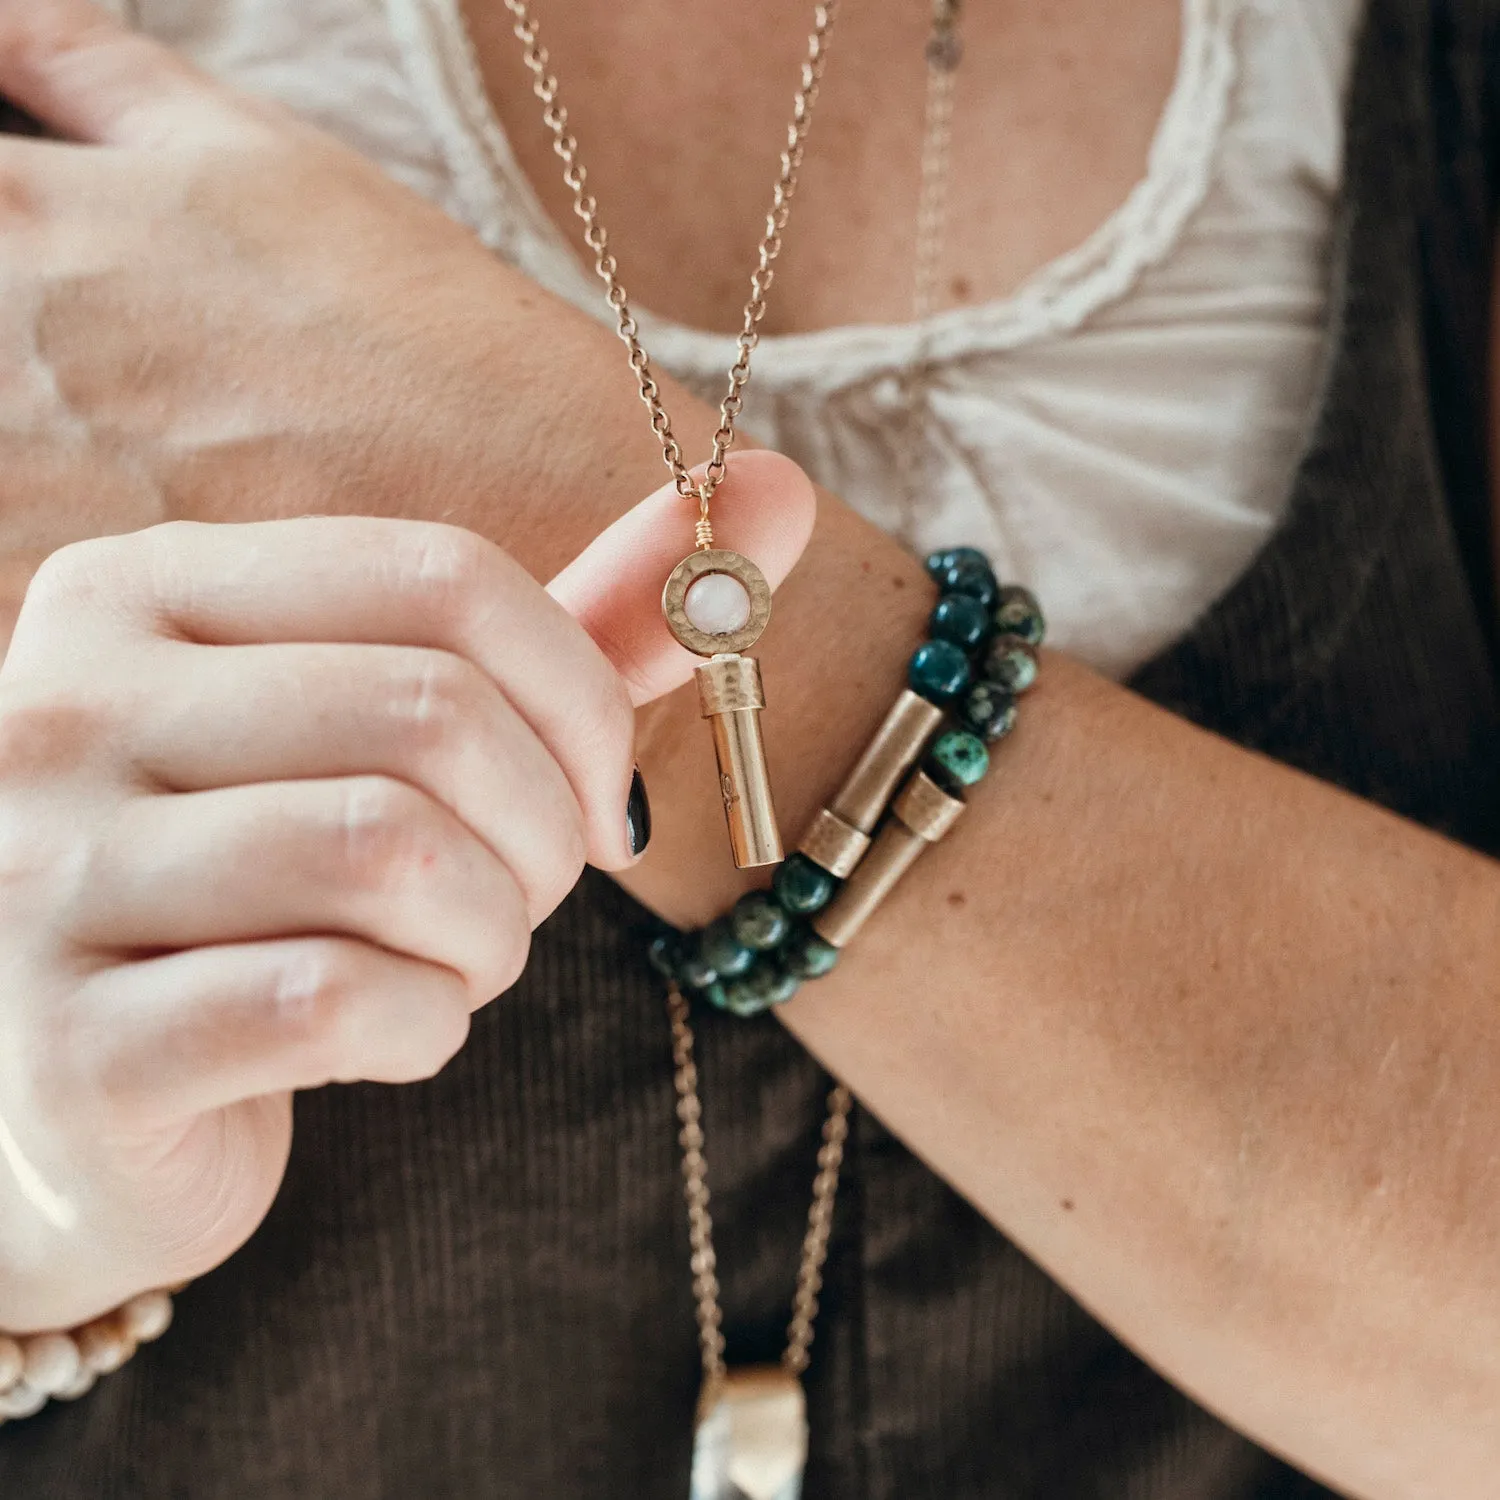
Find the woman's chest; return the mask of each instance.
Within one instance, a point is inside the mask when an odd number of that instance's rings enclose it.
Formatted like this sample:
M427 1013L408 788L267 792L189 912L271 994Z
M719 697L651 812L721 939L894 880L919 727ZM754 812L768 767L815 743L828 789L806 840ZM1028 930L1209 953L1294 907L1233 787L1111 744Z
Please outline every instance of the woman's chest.
M691 327L737 328L814 14L813 0L756 0L750 4L538 0L532 10L627 286L640 302ZM962 60L955 74L953 166L941 277L943 302L974 305L1007 294L1037 268L1082 239L1120 204L1145 170L1152 137L1178 67L1185 0L1129 0L1128 8L1080 0L959 7ZM484 91L467 112L493 114L511 166L573 247L580 244L567 192L504 0L132 0L139 23L249 87L276 95L400 165L422 153L424 75L436 74L445 93ZM902 320L910 313L932 0L845 3L836 12L805 165L765 333Z
M746 4L536 0L531 11L624 273L633 292L657 313L701 329L737 328L815 11L813 0L752 0ZM1040 5L1004 3L955 7L951 162L938 301L975 304L1006 295L1037 268L1087 236L1122 200L1145 171L1149 145L1178 67L1183 0L1057 0ZM910 315L933 0L882 0L834 6L805 161L764 331L770 333L902 320ZM523 176L533 185L549 218L577 242L571 207L507 5L500 0L461 0L486 88Z

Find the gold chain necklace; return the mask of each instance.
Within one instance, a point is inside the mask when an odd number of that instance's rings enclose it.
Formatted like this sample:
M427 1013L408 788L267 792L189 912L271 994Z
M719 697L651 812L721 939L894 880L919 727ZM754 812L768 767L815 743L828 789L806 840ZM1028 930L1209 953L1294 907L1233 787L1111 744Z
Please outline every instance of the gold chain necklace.
M713 495L724 479L756 345L804 157L806 141L823 74L837 0L817 4L781 162L758 254L710 458L700 479L694 480L675 436L603 225L559 93L559 86L527 0L506 0L555 152L564 164L563 178L607 298L678 494L697 503L696 550L674 569L664 586L662 607L668 628L683 646L708 660L697 671L701 711L712 727L722 796L735 864L742 869L779 863L783 856L759 720L765 701L758 661L743 654L759 640L771 616L771 591L759 567L738 552L715 547L710 510Z
M924 493L923 473L927 456L926 423L932 364L926 323L941 305L939 281L947 234L953 110L957 69L962 58L962 38L959 30L960 0L933 0L932 28L926 47L927 81L914 257L911 320L922 331L917 355L900 376L901 413L896 451L897 466L901 473L900 532L910 544Z
M801 167L838 0L818 4L750 290L710 458L700 479L694 480L675 436L581 163L549 57L527 0L504 0L523 54L589 250L677 492L698 505L694 552L672 571L662 594L668 628L684 646L709 660L698 669L701 706L712 722L724 804L736 863L741 868L779 862L783 855L757 722L764 701L757 662L739 655L758 640L770 616L770 590L758 567L739 554L715 547L709 506L723 478ZM727 1365L694 1039L686 996L672 983L668 1000L694 1295L703 1373L694 1447L691 1500L798 1500L809 1444L802 1376L809 1364L853 1100L847 1087L836 1083L830 1094L783 1357L778 1368L729 1371ZM936 309L938 268L945 236L954 75L962 54L958 30L960 0L932 0L912 305L914 322ZM908 432L902 466L912 470L928 370L925 355L903 377ZM724 611L722 593L707 612L693 607L700 584L725 577L743 591L741 612Z
M725 1344L693 1032L688 1001L675 982L667 989L695 1308L703 1373L690 1500L797 1500L808 1451L806 1404L801 1378L809 1364L853 1100L848 1087L837 1083L830 1092L796 1282L786 1347L779 1367L729 1371L724 1360ZM939 304L938 282L946 236L955 76L962 54L959 0L933 0L932 27L926 48L927 77L911 316L915 323L929 318ZM929 363L924 353L903 378L905 430L901 456L910 481L918 462Z

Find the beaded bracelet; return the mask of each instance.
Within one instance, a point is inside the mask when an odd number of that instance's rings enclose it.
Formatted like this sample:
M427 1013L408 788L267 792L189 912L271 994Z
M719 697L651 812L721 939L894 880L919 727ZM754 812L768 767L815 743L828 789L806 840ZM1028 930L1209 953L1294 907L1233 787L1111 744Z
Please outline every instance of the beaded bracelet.
M928 621L928 638L910 658L905 689L830 805L816 815L798 850L776 869L770 889L744 894L731 911L697 932L666 931L653 938L648 957L659 973L721 1010L746 1018L791 1000L804 982L828 974L849 942L926 848L946 835L965 807L965 793L988 773L992 747L1009 736L1017 721L1016 700L1036 682L1046 623L1035 597L1021 586L1000 586L984 553L967 547L932 553L925 568L941 592Z
M50 1400L72 1401L88 1394L100 1376L116 1372L133 1356L139 1346L163 1336L172 1322L173 1308L171 1293L159 1291L137 1296L116 1311L66 1332L48 1332L17 1338L0 1334L0 1425L37 1414Z

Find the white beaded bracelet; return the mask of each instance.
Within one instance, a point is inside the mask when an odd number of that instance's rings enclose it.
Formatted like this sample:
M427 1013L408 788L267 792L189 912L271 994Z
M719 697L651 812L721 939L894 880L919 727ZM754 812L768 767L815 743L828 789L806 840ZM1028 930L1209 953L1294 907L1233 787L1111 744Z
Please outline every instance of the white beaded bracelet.
M133 1356L139 1346L163 1336L173 1318L172 1296L164 1290L140 1295L113 1312L66 1332L53 1332L17 1337L0 1334L0 1425L37 1414L49 1400L73 1401L89 1393L99 1377L117 1371Z

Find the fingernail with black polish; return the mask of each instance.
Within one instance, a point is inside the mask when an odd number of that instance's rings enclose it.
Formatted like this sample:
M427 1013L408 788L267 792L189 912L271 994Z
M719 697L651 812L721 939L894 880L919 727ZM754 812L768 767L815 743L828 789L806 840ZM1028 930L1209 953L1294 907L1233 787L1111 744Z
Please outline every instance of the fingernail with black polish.
M649 799L641 772L638 766L634 772L627 807L627 830L631 856L638 857L646 850L651 838L651 812Z

